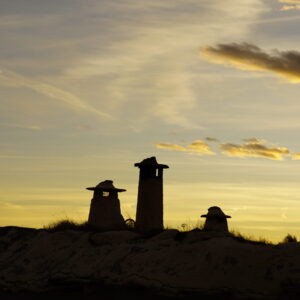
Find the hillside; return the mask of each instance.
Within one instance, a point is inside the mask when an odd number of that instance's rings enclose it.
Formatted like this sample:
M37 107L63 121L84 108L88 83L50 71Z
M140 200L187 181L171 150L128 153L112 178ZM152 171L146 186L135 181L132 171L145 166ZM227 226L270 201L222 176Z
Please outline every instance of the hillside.
M230 235L195 231L184 233L173 230L167 230L154 236L145 237L130 231L90 232L69 230L54 232L26 228L4 227L0 230L0 287L2 299L18 295L24 299L24 295L29 295L32 300L33 296L46 295L65 295L64 299L79 299L84 295L89 295L90 299L99 299L99 294L106 295L103 299L115 299L129 294L132 299L154 295L158 297L183 297L207 299L219 297L223 299L300 299L300 243L290 243L275 245L265 245L238 241Z

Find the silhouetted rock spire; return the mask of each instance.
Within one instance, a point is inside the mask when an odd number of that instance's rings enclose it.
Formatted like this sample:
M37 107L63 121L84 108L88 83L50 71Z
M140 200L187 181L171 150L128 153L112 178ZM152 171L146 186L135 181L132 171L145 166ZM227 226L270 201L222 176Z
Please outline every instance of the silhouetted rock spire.
M87 190L93 190L94 194L91 202L89 216L88 220L88 224L95 228L102 230L107 230L120 229L125 226L124 220L121 214L120 207L120 202L118 198L118 192L123 192L127 190L123 189L114 188L113 181L109 180L105 180L94 187L88 187Z
M138 198L136 216L136 229L141 232L148 232L156 230L163 230L163 169L170 168L166 165L162 164L158 164L155 157L152 157L145 159L141 162L134 165L140 169L139 179L138 194Z
M230 216L225 215L223 211L218 207L217 206L213 206L208 209L208 213L206 215L202 215L200 216L206 218L206 220L204 226L204 230L209 231L228 232L228 228L227 219L232 217Z

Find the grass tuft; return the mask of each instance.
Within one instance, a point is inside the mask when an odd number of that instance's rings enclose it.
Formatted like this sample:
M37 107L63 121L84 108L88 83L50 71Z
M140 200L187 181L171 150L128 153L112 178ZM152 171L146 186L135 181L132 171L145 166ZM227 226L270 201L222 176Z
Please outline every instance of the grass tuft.
M248 243L256 245L272 245L274 244L270 241L266 239L261 237L257 239L251 236L248 236L242 235L240 232L233 230L229 232L231 233L230 234L233 239L243 243Z
M52 232L63 231L67 230L84 231L90 231L91 229L89 225L85 222L80 223L72 220L66 219L65 220L61 220L48 224L50 225L46 225L42 228L45 229L47 231Z
M73 220L67 219L56 221L47 225L43 226L43 229L49 232L55 232L68 230L81 231L93 231L91 232L100 231L104 230L98 230L90 226L87 221L83 222L77 222ZM261 237L257 239L251 236L246 236L237 231L233 230L228 233L233 239L242 243L248 243L256 245L273 245L275 244L265 238ZM176 238L180 240L184 239L189 232L198 231L203 231L203 225L199 222L193 224L189 221L184 223L177 227L177 230L179 230L178 235ZM135 231L135 221L130 218L125 221L125 225L123 230ZM284 238L281 243L289 243L298 242L297 237L290 234L287 234ZM147 237L151 237L159 233L157 231L146 234ZM169 228L166 226L165 230Z
M282 242L283 243L291 243L298 242L297 237L290 234L287 234L287 236L285 236Z
M189 219L187 222L183 223L179 226L176 228L181 232L187 232L194 231L203 230L204 225L202 224L200 220L197 220L199 221L192 223Z
M87 221L83 222L77 222L73 220L67 219L63 219L65 220L59 220L44 226L43 229L49 232L55 232L67 230L84 231L102 232L106 230L100 230L89 225ZM135 229L135 221L132 219L127 219L126 221L125 219L125 224L124 228L120 228L119 230L125 230L134 231Z

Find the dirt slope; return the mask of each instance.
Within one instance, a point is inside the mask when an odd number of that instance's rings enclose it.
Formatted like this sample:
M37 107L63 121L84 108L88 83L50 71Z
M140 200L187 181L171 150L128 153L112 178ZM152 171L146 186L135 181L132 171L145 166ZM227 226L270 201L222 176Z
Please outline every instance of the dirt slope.
M140 287L153 291L159 295L174 296L191 295L230 295L229 299L295 299L300 299L300 243L290 243L273 246L267 245L256 245L249 243L242 243L229 236L197 231L182 234L175 230L168 230L152 237L147 238L130 231L116 231L99 233L72 231L65 231L50 233L48 231L11 227L0 228L0 291L15 292L23 291L36 292L43 292L53 289L58 285L65 286L71 283L82 286L112 285L120 287Z

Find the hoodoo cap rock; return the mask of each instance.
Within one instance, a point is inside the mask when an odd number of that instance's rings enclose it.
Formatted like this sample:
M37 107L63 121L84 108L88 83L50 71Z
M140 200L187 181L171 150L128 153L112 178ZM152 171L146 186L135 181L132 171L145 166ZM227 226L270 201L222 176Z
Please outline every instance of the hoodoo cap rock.
M231 216L225 215L223 211L218 207L217 206L213 206L208 209L208 213L204 215L201 215L201 217L208 218L212 217L215 218L231 218Z
M90 190L98 190L106 192L116 191L117 192L122 192L126 191L126 189L122 189L116 188L114 187L113 182L112 180L107 180L100 182L97 186L93 187L89 187L85 189Z
M156 158L156 157L152 156L154 157L147 158L140 162L141 163L136 163L133 165L140 168L143 167L152 167L152 166L158 169L163 169L168 168L170 167L164 164L158 164Z

